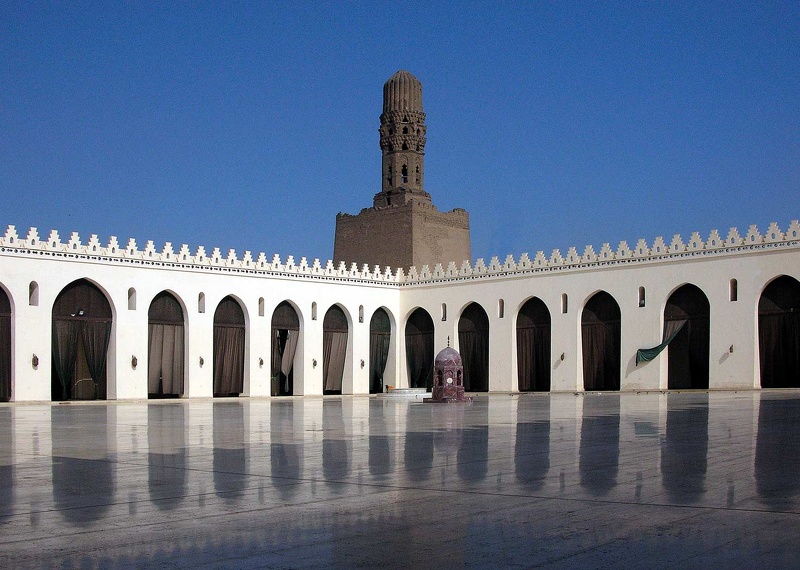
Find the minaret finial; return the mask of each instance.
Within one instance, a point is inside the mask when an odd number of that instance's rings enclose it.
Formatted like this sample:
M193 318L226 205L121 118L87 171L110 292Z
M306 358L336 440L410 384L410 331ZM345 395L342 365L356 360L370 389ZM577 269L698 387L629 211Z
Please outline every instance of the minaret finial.
M447 346L449 349L450 345L450 337L448 334L447 341Z

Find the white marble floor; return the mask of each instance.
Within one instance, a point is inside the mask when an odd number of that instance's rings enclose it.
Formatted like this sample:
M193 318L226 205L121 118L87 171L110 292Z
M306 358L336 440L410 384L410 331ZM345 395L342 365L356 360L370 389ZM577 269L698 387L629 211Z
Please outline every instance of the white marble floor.
M516 568L800 568L800 391L636 394L479 395L471 406L359 397L203 400L92 404L0 405L0 567L114 568L119 567L222 568Z

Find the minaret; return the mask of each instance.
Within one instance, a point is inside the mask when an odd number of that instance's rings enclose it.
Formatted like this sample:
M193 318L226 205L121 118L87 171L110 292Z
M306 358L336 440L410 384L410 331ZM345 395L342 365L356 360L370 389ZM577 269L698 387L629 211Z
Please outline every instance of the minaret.
M363 208L357 216L341 212L337 215L334 248L334 262L356 263L359 268L364 264L383 269L388 266L393 270L415 266L420 271L426 264L432 271L438 262L445 268L450 261L459 266L470 257L469 214L460 207L448 212L440 212L432 202L431 197L424 189L424 153L426 141L425 115L422 104L422 85L411 73L401 70L390 77L383 87L383 111L380 116L380 136L382 184L381 191L374 195L372 208Z
M422 104L422 85L413 75L406 71L402 70L397 72L383 85L383 111L380 117L380 146L382 153L382 181L381 192L374 196L374 207L379 208L408 203L413 200L431 202L430 195L424 191L424 149L426 141L425 115Z

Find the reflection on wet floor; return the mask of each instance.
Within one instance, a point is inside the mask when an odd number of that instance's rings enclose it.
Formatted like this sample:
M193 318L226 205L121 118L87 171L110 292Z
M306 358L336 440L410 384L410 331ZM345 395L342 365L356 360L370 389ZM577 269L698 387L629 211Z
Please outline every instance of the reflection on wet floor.
M359 566L594 567L798 566L800 523L800 391L692 392L663 394L509 395L479 396L472 405L427 405L419 402L360 397L294 398L0 406L0 567L70 566L87 567L137 567L157 563L179 568L228 566L341 567Z

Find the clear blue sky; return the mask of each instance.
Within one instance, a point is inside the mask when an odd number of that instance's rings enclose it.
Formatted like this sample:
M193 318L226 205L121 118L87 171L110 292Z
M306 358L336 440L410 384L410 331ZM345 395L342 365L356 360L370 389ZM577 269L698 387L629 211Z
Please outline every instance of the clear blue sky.
M358 213L380 189L379 119L384 81L400 68L421 79L427 121L426 188L441 211L463 206L471 215L473 258L576 247L644 238L720 230L778 221L782 228L800 215L800 2L411 2L97 3L0 2L0 224L78 233L156 242L212 247L328 259L332 254L336 212Z

